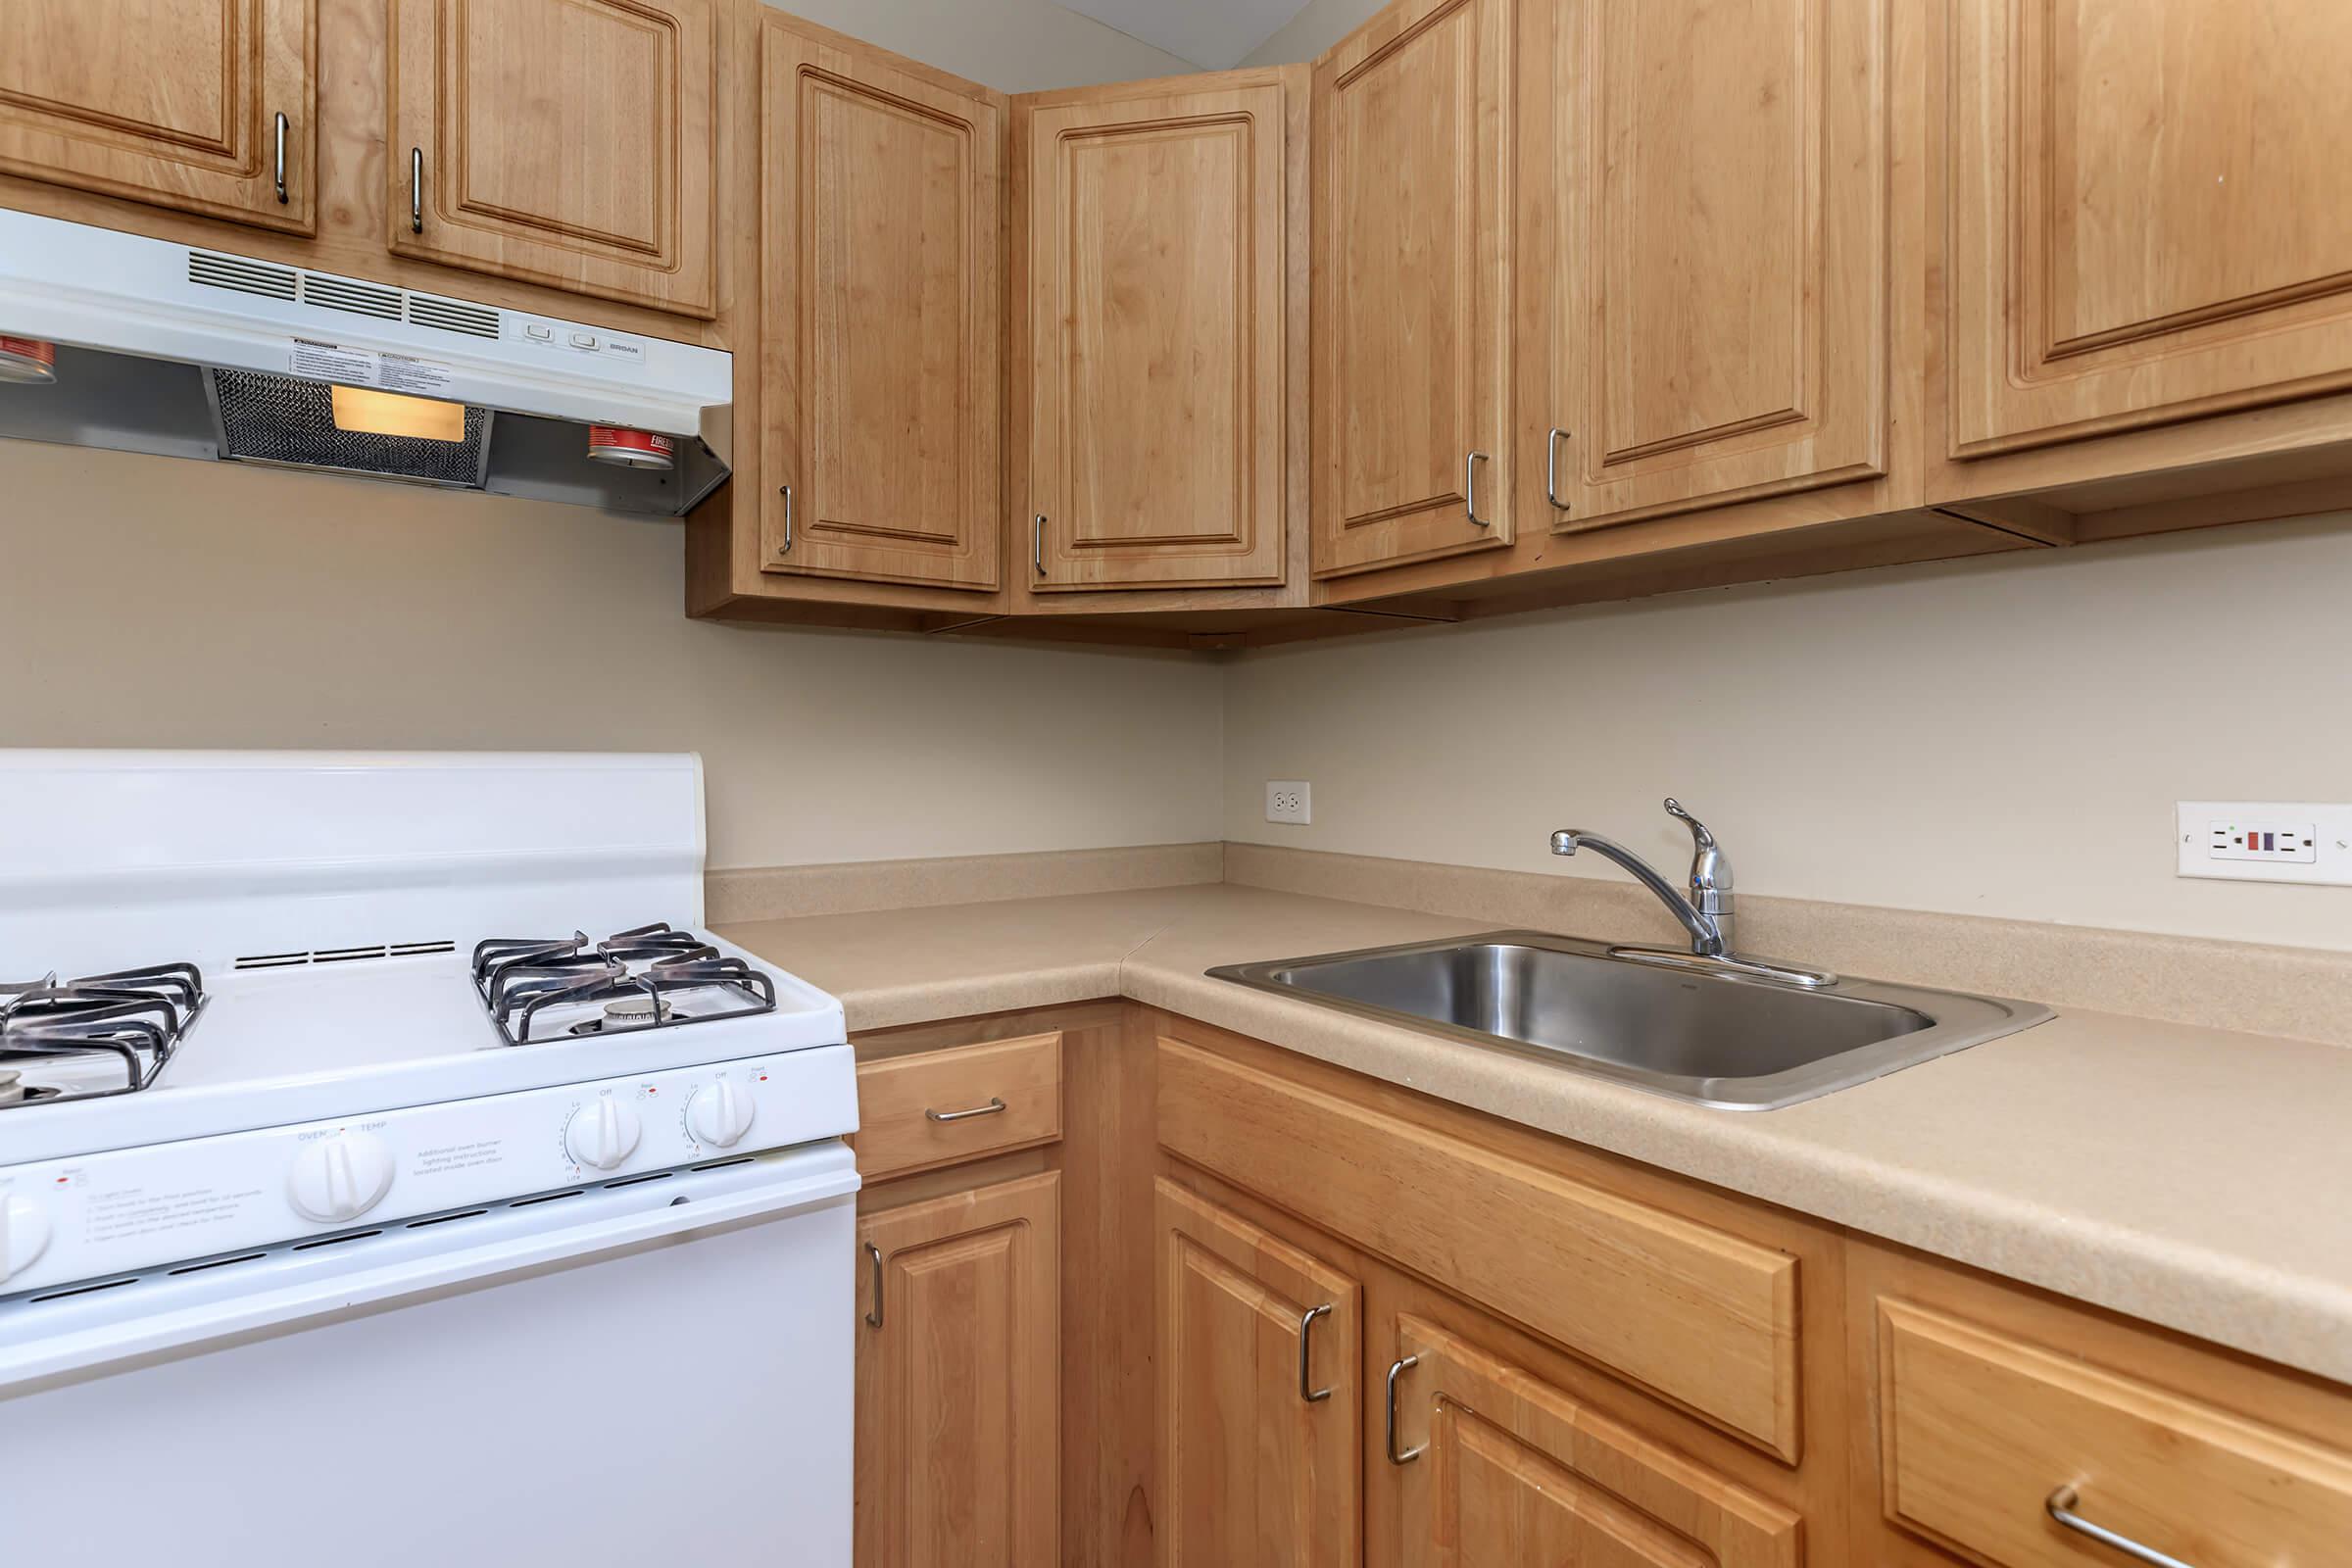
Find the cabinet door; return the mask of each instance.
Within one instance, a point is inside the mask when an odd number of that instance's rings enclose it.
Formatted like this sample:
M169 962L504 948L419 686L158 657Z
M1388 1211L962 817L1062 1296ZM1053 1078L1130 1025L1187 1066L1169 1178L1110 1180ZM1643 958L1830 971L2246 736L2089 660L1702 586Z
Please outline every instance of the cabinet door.
M715 314L716 0L390 0L387 234L393 251L493 274L705 318Z
M1556 339L1550 344L1556 450L1534 455L1551 465L1555 527L1578 528L1874 476L1884 472L1888 334L1886 0L1761 0L1730 8L1705 0L1569 0L1555 12L1550 211L1557 224Z
M1511 466L1513 70L1516 0L1399 0L1316 65L1312 430L1315 574L1334 576L1507 543L1512 536Z
M1618 1568L1685 1568L1703 1561L1717 1568L1795 1568L1802 1558L1799 1517L1435 1324L1405 1314L1396 1319L1400 1369L1396 1378L1396 1430L1385 1433L1394 1456L1401 1455L1402 1568L1459 1568L1471 1564L1608 1564Z
M1026 110L1026 343L1027 510L1039 532L1028 567L1038 589L1269 584L1283 579L1286 483L1286 100L1279 77L1252 72L1239 81L1203 76L1181 92L1102 95Z
M771 17L762 19L760 264L763 425L762 565L771 570L966 589L992 590L999 582L1001 513L1002 223L1004 99L846 41L802 32Z
M1163 1179L1157 1183L1161 1496L1157 1561L1161 1568L1348 1568L1361 1557L1360 1292L1356 1281L1233 1213Z
M862 1216L858 1227L862 1312L856 1365L855 1456L855 1559L859 1568L1029 1568L1057 1560L1058 1173L1051 1172Z
M0 172L307 235L315 230L315 147L316 0L12 0L0 13Z
M1951 188L1945 271L1950 311L1950 443L1955 456L1982 456L2352 387L2352 159L2344 155L2343 82L2352 71L2352 7L2296 0L1987 0L1951 8L1948 24L1946 177Z

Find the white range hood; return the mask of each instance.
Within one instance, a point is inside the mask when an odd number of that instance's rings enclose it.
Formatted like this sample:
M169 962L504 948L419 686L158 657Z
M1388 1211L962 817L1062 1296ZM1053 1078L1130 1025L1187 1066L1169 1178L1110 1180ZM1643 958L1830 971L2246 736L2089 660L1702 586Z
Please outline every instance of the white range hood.
M733 356L717 350L0 209L0 335L55 344L54 380L0 384L0 436L332 471L675 516L727 478ZM593 426L655 435L596 442L615 462L589 458Z

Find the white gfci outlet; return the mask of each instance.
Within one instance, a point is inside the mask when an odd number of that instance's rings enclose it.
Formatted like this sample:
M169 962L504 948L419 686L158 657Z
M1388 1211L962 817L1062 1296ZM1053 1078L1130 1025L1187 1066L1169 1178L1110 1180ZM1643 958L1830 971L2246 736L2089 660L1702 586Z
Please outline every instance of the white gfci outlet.
M2352 804L2180 802L2177 814L2179 875L2185 877L2352 885Z
M1311 822L1311 785L1305 781L1268 781L1266 785L1265 819L1269 821L1303 824Z

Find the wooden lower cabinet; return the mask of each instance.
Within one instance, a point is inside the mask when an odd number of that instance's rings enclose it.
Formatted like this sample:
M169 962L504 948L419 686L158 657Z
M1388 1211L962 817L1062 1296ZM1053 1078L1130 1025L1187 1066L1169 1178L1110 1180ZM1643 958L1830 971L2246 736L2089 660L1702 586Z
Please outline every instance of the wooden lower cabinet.
M1157 1185L1156 1346L1158 1362L1160 1481L1156 1559L1161 1568L1344 1568L1361 1561L1361 1293L1355 1279L1220 1205L1162 1178Z
M856 1361L855 1560L859 1568L1037 1568L1057 1559L1059 1172L1048 1171L863 1215L858 1226L861 1317Z
M1393 1413L1384 1388L1381 1417L1387 1461L1399 1469L1396 1560L1403 1568L1453 1568L1474 1564L1564 1564L1657 1568L1795 1568L1803 1559L1802 1522L1796 1513L1760 1495L1472 1341L1416 1316L1402 1313L1394 1319L1396 1396Z

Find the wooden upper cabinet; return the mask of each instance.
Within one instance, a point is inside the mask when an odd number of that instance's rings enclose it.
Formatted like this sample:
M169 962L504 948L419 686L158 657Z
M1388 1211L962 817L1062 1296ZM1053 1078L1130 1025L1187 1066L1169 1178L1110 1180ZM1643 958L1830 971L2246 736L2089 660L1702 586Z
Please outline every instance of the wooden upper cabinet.
M1548 17L1559 90L1551 93L1548 210L1557 261L1547 356L1554 389L1549 411L1529 411L1531 461L1548 463L1555 527L1578 528L1874 476L1884 472L1888 341L1886 0L1764 0L1729 7L1707 0L1562 0Z
M392 251L483 272L708 318L716 311L717 0L390 0L386 229Z
M1514 66L1518 0L1398 0L1316 64L1312 449L1315 575L1328 577L1508 543L1513 534L1512 478Z
M316 229L316 0L11 0L0 12L0 172L305 235Z
M1024 569L1039 590L1272 584L1282 582L1288 483L1286 268L1289 248L1286 94L1281 73L1252 72L1052 96L1021 108L1026 229L1020 271L1026 333L1013 347L1027 429L1025 508L1033 532Z
M1348 1568L1361 1561L1361 1292L1355 1280L1225 1208L1161 1178L1158 1182L1157 1341L1161 1483L1156 1533L1158 1568Z
M1949 11L1945 93L1950 219L1944 269L1949 303L1950 452L1960 458L1988 455L2352 387L2352 157L2346 157L2342 84L2352 72L2352 6L2304 0L1982 0Z
M864 1215L859 1222L858 1338L856 1358L854 1557L857 1568L1033 1568L1058 1560L1058 1172L1046 1173Z
M1004 154L1007 99L829 33L798 29L772 15L762 18L760 290L764 447L760 524L764 569L960 589L995 589L1003 538L1001 423Z
M1398 1453L1414 1452L1401 1468L1402 1568L1448 1568L1457 1564L1608 1564L1628 1568L1799 1568L1803 1532L1797 1515L1443 1328L1408 1315L1396 1319L1399 1360L1396 1432L1389 1435Z

